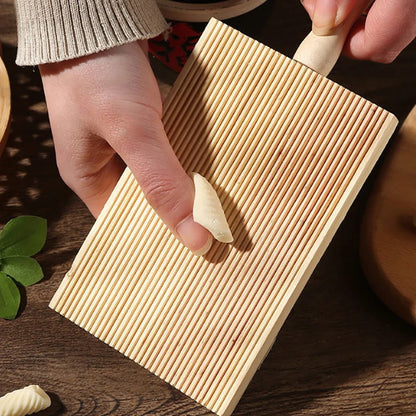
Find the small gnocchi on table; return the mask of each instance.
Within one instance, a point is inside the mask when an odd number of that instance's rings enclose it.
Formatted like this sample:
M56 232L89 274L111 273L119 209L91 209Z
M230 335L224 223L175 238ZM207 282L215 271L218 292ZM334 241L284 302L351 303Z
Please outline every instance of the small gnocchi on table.
M29 385L27 387L11 392L0 398L0 416L26 416L43 410L47 408L51 405L51 400L44 390L37 385Z

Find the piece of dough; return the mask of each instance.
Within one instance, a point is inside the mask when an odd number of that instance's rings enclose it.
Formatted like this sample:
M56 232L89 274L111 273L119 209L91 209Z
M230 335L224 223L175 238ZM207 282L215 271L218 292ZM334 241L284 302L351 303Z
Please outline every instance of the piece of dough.
M24 416L41 411L47 408L51 405L51 400L44 390L37 385L30 385L25 388L13 391L0 398L0 416Z
M234 240L227 221L220 201L216 192L210 183L201 175L197 173L192 173L192 177L195 185L195 195L193 209L193 215L194 221L198 223L208 230L219 242L230 243Z

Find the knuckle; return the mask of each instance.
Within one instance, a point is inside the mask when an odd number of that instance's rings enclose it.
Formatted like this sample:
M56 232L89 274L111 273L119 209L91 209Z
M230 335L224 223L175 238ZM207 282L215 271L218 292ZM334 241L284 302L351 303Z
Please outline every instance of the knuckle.
M138 129L133 127L132 123L125 122L123 117L120 118L108 123L105 129L110 141L116 144L121 144L129 140L129 138L133 135L133 131Z
M178 189L173 182L166 179L158 179L149 180L148 179L141 183L141 187L145 196L147 200L150 204L155 210L160 211L167 212L175 210L179 203L178 193Z
M102 140L90 135L86 135L74 140L75 146L66 146L63 148L58 147L56 153L56 161L59 173L65 184L75 191L79 188L91 187L95 187L96 178L100 176L102 168L110 161L114 154L111 148Z
M125 133L129 128L129 123L126 122L127 117L123 109L116 105L111 106L109 103L103 103L98 110L99 112L99 117L96 119L99 120L100 126L103 132L107 135L111 135L113 136L119 133Z
M70 175L64 167L58 162L57 165L60 176L63 181L70 189L74 190L74 181L72 175Z
M79 169L76 163L69 163L61 158L57 158L57 165L60 176L65 184L71 189L78 194L80 188L90 187L92 182L94 181L94 175L89 175L81 169Z
M137 140L140 142L149 142L160 139L160 127L161 121L156 112L147 110L141 112L131 109L128 111L116 111L106 117L103 124L105 135L109 138L110 142L115 144L117 148L121 151L119 152L128 151L131 146L132 140ZM136 143L136 145L141 143Z

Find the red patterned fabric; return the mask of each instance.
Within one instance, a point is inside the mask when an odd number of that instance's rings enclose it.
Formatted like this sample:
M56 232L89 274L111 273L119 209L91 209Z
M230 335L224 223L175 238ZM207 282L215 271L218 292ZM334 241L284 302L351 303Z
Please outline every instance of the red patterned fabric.
M178 22L171 22L169 31L168 31L149 41L149 52L156 58L175 71L180 72L199 38L202 32L197 29L188 23Z

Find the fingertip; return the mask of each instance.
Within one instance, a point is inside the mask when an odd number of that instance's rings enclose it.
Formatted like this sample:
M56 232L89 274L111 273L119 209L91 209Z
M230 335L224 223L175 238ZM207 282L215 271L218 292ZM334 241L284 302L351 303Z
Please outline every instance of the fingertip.
M402 7L397 7L397 4L388 0L380 0L373 3L367 14L366 19L363 18L356 24L351 32L344 49L345 55L360 60L368 60L380 63L391 63L400 53L414 38L416 34L416 22L413 17L416 10L416 2L412 0L403 1Z
M211 248L213 242L213 238L210 234L204 246L202 246L199 250L193 251L193 254L197 256L203 256L208 253Z
M337 3L332 0L317 0L314 6L313 16L312 18L313 24L312 29L315 34L321 36L326 36L330 34L333 30L336 24L337 17L338 11L338 7Z
M102 167L95 172L81 173L79 168L77 169L72 165L68 166L62 163L58 163L59 170L62 178L68 187L73 190L84 203L95 219L99 216L125 168L124 164L117 155L113 155L109 161Z
M399 55L400 51L393 48L394 47L389 48L386 44L375 42L370 38L366 32L365 19L361 18L353 27L345 44L343 51L344 55L350 58L358 60L366 60L379 63L388 64L394 61L395 58Z
M203 227L199 224L194 221L192 215L189 215L177 225L176 232L178 236L182 243L186 246L196 255L201 256L207 253L211 247L213 239L211 234Z
M305 9L311 19L313 18L314 11L316 0L300 0L300 1L302 5Z
M365 47L365 19L361 18L355 23L351 29L347 39L344 45L343 54L348 57L354 59L367 59L365 52L366 48Z

